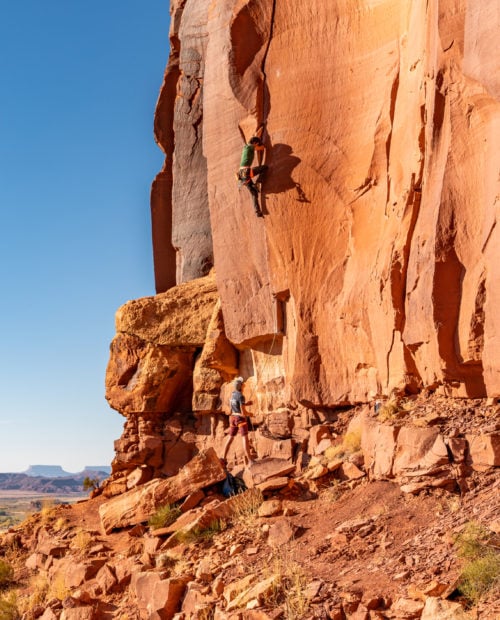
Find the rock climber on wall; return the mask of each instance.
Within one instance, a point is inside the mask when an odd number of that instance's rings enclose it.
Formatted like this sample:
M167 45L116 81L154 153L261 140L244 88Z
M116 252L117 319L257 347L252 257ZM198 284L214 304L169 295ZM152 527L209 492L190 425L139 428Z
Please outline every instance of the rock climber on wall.
M263 217L262 211L259 205L258 196L259 191L253 179L267 170L268 166L262 164L265 153L265 149L261 137L265 125L260 125L255 134L244 146L241 157L240 167L237 173L238 182L247 187L251 194L255 211L258 217ZM256 152L257 156L258 166L252 167Z

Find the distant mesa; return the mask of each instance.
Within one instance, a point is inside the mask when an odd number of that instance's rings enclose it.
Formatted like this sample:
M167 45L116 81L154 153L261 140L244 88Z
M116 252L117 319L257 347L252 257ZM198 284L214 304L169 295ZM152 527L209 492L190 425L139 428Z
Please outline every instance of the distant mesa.
M86 477L93 479L98 479L101 483L108 477L111 472L111 466L86 466L83 471L76 473L72 473L66 472L60 465L31 465L25 472L19 473L0 473L0 490L12 490L28 492L45 493L60 493L71 494L76 493L81 494L83 491L83 483Z
M67 477L73 475L70 473L65 471L61 466L57 465L30 465L28 469L24 473L29 476L58 477Z
M111 473L111 466L106 466L101 465L97 466L85 466L84 470L82 471L80 475L99 474L106 473L104 474L110 475Z
M75 473L67 472L59 465L30 465L28 469L21 473L34 477L57 478L67 478L65 477L78 478L88 476L96 476L101 478L106 477L111 473L111 466L85 466L83 471Z

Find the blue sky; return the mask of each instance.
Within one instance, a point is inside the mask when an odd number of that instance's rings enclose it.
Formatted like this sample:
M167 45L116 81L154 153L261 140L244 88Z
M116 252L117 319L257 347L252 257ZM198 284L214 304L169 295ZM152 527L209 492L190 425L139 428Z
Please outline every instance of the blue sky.
M153 116L169 51L169 0L19 0L3 3L0 13L0 52L2 72L0 91L0 344L0 472L24 471L30 464L58 464L73 473L88 465L110 464L114 454L113 441L121 435L125 419L109 407L104 396L104 379L110 344L114 334L114 313L127 300L154 294L149 201L151 183L163 164L163 155L153 138Z

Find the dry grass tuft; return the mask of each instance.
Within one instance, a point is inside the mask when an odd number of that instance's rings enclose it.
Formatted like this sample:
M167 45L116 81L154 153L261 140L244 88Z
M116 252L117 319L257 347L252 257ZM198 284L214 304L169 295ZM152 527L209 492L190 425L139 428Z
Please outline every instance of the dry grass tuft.
M176 575L178 570L176 568L182 560L167 552L163 552L156 556L156 568L168 569L173 571L175 569Z
M334 502L338 501L348 489L348 487L337 479L332 479L330 482L330 486L325 489L324 493L326 497L329 501Z
M84 530L79 529L76 533L72 541L71 546L72 548L80 551L84 551L90 548L94 540L93 536L88 532Z
M232 498L231 503L235 522L242 522L247 525L249 524L257 518L259 509L264 500L262 492L256 488L251 488L244 492L237 495Z
M274 552L268 564L268 570L269 576L274 576L275 580L273 588L267 597L266 603L274 607L281 606L285 609L285 617L289 620L300 620L306 616L309 606L309 601L306 595L307 576L300 564L294 559L288 550L284 549L279 549Z
M205 527L197 527L187 530L178 530L174 535L179 543L191 544L210 541L219 533L227 529L228 523L223 519L214 519Z
M42 605L46 602L49 589L48 581L46 576L42 574L37 574L30 578L30 596L26 599L22 599L22 610L28 618L30 616L29 612L35 608Z
M54 576L54 578L49 585L47 593L47 599L56 598L62 601L70 594L70 589L66 587L64 575L59 573Z
M68 523L67 519L63 517L58 517L60 518L57 518L53 525L53 527L54 531L59 532L63 530L67 527Z
M153 530L169 526L177 520L182 513L180 507L176 505L167 504L167 505L162 506L148 519L148 524Z
M54 520L57 508L53 500L44 500L40 512L40 516L42 524L46 525Z
M378 415L378 420L381 422L393 420L397 418L400 410L400 406L399 401L396 397L392 397L383 403L380 408Z
M339 459L344 460L348 458L353 454L357 452L361 449L361 431L351 431L344 436L341 444L332 446L326 449L324 453L324 457L326 461L333 461Z

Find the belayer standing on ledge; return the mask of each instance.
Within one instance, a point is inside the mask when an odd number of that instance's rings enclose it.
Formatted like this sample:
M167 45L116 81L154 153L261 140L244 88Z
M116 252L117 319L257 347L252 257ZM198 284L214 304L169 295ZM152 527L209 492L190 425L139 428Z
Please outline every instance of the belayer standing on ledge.
M239 182L247 187L251 194L255 211L258 217L264 217L259 205L258 196L259 191L252 179L266 171L269 166L261 164L265 154L265 149L260 136L263 129L263 125L261 125L254 136L248 142L243 148L241 157L240 166L237 176ZM252 167L256 152L259 166Z
M225 441L222 460L225 465L230 445L238 433L241 436L242 444L249 466L254 463L251 453L248 438L248 427L247 416L249 413L246 409L246 405L252 405L251 401L246 403L242 393L243 377L238 377L233 381L234 389L231 395L229 405L230 403L229 433Z

